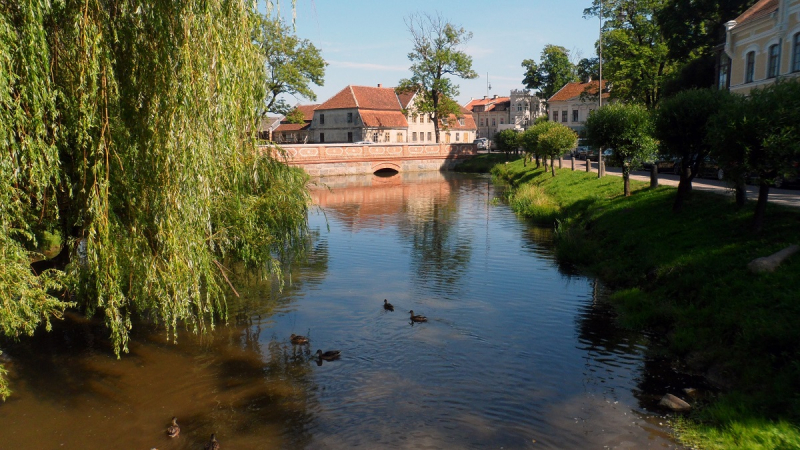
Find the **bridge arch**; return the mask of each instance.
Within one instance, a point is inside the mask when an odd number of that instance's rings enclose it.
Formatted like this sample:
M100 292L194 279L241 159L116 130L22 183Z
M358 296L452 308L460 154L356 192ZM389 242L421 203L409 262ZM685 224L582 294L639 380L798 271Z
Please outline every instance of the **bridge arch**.
M400 173L401 169L401 166L395 163L387 162L382 162L372 166L372 174L380 171L385 172L392 171Z

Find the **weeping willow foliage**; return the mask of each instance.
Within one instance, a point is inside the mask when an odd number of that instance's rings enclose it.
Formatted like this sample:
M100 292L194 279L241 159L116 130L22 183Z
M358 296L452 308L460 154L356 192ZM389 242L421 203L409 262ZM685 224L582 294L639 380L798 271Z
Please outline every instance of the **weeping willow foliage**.
M164 324L171 336L179 325L200 333L214 327L215 318L226 317L225 296L236 293L224 262L239 259L251 267L279 271L278 259L305 239L308 198L305 175L284 165L275 155L260 153L255 145L257 112L264 102L265 59L250 37L258 18L258 5L244 0L119 0L0 0L0 238L0 333L13 337L30 335L69 308L104 317L117 355L126 351L133 316L142 315ZM46 271L31 271L37 235L46 228L61 234L65 246ZM0 396L8 395L0 366Z

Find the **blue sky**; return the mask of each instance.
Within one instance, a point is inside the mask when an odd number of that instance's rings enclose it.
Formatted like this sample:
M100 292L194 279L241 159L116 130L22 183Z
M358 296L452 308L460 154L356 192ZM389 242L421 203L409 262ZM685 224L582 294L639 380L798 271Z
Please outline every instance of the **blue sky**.
M328 63L324 87L314 87L318 102L323 102L348 85L376 86L380 83L387 87L395 87L400 79L410 77L408 54L411 49L410 36L404 18L414 12L441 13L443 17L473 33L473 39L463 48L473 59L473 68L480 76L473 80L455 79L460 88L459 103L463 105L472 97L479 98L487 94L487 72L491 88L488 95L507 95L511 89L522 88L523 70L521 66L522 59L533 58L538 62L543 47L548 44L560 45L570 50L573 58L594 56L594 44L598 35L599 20L582 18L583 9L591 6L591 0L463 0L459 1L439 0L297 0L296 15L297 36L310 40L319 48ZM281 0L282 14L291 20L291 0ZM306 99L287 98L288 103L311 103Z

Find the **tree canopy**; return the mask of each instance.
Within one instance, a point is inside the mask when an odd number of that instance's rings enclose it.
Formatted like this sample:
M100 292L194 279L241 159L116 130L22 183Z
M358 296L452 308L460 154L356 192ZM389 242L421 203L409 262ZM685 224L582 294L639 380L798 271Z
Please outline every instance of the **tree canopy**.
M290 108L284 99L277 98L282 94L299 95L313 101L317 98L310 85L323 86L326 63L322 58L320 50L307 40L298 38L286 24L278 18L262 16L258 18L255 40L260 47L265 59L266 69L266 87L268 94L263 114L269 113L287 114Z
M652 136L652 122L650 113L643 105L618 103L614 102L591 112L586 122L586 136L593 145L612 149L615 159L622 162L622 170L625 196L630 196L630 174L631 166L637 161L643 160L654 153L656 144Z
M660 98L662 85L669 74L674 70L675 62L670 56L666 41L661 29L653 19L654 13L664 7L666 0L606 0L602 2L602 13L600 7L600 0L593 0L593 6L584 10L584 17L596 17L601 14L604 20L602 31L603 59L603 78L608 80L613 85L612 96L627 102L640 103L650 108L654 107Z
M566 48L550 44L547 44L544 48L540 56L540 63L537 64L533 59L526 59L521 63L525 70L525 74L522 82L527 88L539 90L543 99L548 99L567 83L577 81L576 71L574 66L570 61L569 56L569 52Z
M0 160L0 333L12 337L29 335L70 306L86 315L103 317L116 353L125 352L134 317L143 316L165 326L168 334L180 325L201 333L226 314L225 297L237 294L225 266L229 260L240 260L250 267L279 271L276 259L305 239L308 198L305 175L282 164L275 154L261 154L255 146L259 112L267 102L265 57L252 38L261 18L251 2L214 0L194 1L45 2L38 0L0 3L0 140L6 144ZM45 230L58 234L63 244L57 257L31 263L42 256L33 251ZM0 395L6 395L4 380L0 379Z
M413 14L405 19L412 38L413 47L407 58L412 62L410 69L413 76L409 79L401 79L397 88L397 92L417 92L415 103L416 113L426 114L433 119L436 143L440 142L440 124L452 114L456 116L461 115L459 105L453 100L459 93L458 86L448 77L453 76L470 80L479 76L472 68L472 58L460 48L472 38L472 33L452 24L440 15L420 14Z

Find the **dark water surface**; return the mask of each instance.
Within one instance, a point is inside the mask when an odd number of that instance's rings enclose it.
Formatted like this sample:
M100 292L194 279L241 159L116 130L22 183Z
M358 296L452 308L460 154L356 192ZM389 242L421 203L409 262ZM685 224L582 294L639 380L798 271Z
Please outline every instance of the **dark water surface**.
M331 189L314 190L314 199L325 211L312 211L310 221L314 236L311 260L291 272L292 284L279 293L271 284L252 278L242 285L243 298L230 304L230 322L206 338L181 333L175 346L158 326L136 325L129 354L118 360L110 352L102 326L73 319L57 324L53 332L14 344L4 343L15 395L0 405L0 448L51 449L199 449L214 431L224 449L269 448L409 448L414 449L509 448L675 448L655 403L665 389L676 389L675 374L657 361L645 358L648 336L617 329L592 279L560 269L551 255L551 231L531 226L493 199L498 195L485 177L413 172L392 177L341 177L324 180ZM318 365L311 354L317 350L341 349L342 359ZM174 414L183 428L180 437L171 440L163 433ZM310 336L311 347L292 346L287 338L293 333ZM408 310L428 316L429 322L411 325ZM393 313L381 308L384 297L396 306Z

